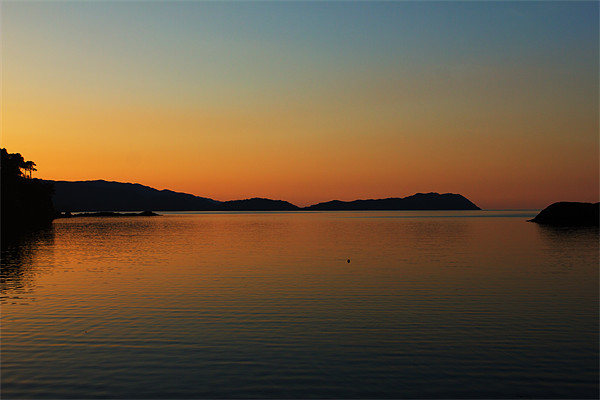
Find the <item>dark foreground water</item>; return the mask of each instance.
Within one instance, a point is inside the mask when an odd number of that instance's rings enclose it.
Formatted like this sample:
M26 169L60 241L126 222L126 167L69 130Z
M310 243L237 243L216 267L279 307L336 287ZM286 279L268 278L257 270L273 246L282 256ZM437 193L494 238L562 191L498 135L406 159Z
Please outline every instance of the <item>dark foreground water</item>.
M535 212L388 212L176 214L142 218L75 218L55 221L52 228L30 236L2 251L1 398L356 398L598 398L599 383L598 229L569 230L545 228L525 221Z

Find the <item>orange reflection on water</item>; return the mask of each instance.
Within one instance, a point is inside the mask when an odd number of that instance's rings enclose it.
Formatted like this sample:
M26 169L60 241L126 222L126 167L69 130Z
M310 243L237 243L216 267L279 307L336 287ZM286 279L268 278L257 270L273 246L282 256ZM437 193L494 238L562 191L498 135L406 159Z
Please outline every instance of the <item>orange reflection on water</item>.
M531 393L533 376L542 383L534 387L539 397L547 397L549 383L569 382L550 392L571 395L597 390L598 320L598 230L568 231L544 228L525 221L528 213L456 212L320 212L308 213L171 214L149 218L74 218L55 221L52 230L31 237L2 260L2 377L4 394L92 397L195 397L243 397L253 393L278 399L296 393L340 393L349 396L370 393L374 381L396 397L412 397L421 392L433 398L450 392L464 398L473 387L483 393ZM451 382L469 378L469 388Z
M516 218L458 218L447 212L425 218L414 218L427 213L348 213L294 213L166 215L150 219L76 219L55 221L56 238L50 253L40 253L41 259L32 261L33 265L51 264L46 273L37 277L37 284L43 288L58 288L83 302L109 290L115 302L127 302L161 292L166 298L197 289L207 294L243 299L245 295L270 296L314 295L323 291L341 296L367 292L396 294L421 289L479 291L486 287L507 290L517 281L525 280L535 289L534 279L549 272L545 263L548 250L558 243L548 244L548 234L538 226ZM552 284L553 290L561 291L565 276ZM584 265L585 271L592 279L596 271ZM554 281L545 279L544 290Z

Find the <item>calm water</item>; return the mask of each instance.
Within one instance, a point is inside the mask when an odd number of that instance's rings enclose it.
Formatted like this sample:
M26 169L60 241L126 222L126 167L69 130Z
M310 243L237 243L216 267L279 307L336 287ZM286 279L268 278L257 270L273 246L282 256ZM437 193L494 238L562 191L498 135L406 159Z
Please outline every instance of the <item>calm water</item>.
M309 213L169 214L152 218L76 218L55 221L51 229L34 234L2 251L2 327L1 358L2 398L310 398L598 398L599 383L598 229L568 230L552 229L525 222L534 212L359 212Z

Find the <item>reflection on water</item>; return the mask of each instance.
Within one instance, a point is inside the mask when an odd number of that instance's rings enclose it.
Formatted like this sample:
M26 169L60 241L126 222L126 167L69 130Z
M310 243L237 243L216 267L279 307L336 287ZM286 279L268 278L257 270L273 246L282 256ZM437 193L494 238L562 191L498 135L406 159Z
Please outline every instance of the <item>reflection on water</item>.
M17 301L25 299L28 291L32 290L35 285L35 275L41 272L40 268L35 268L36 260L50 259L53 250L54 238L54 231L52 226L46 228L34 231L24 233L6 240L8 238L3 238L0 259L2 268L0 274L0 299L2 302L7 301Z
M555 259L553 266L557 268L557 272L561 270L570 270L577 268L584 264L590 255L590 251L598 248L599 231L598 227L556 227L541 225L536 225L545 243L545 249L551 257Z
M69 398L215 398L256 397L287 398L308 397L331 398L457 398L596 398L598 390L598 230L570 232L549 229L525 222L530 216L497 212L491 217L484 212L446 213L376 212L301 213L175 214L152 218L68 219L55 221L54 228L2 253L2 391L4 397Z

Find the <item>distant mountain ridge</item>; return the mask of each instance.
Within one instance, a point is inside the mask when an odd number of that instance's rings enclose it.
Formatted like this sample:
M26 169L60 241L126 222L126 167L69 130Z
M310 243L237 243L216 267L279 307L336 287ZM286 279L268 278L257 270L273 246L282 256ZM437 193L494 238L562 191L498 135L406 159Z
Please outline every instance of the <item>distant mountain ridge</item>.
M185 193L176 192L169 190L160 190L139 184L112 182L100 180L92 181L48 181L54 183L54 194L53 198L54 206L57 211L69 211L73 212L90 211L136 211L149 210L172 211L284 211L298 210L298 207L286 201L257 198L241 200L225 201L224 202Z
M358 200L348 202L336 200L317 204L302 208L286 201L261 198L255 198L240 200L222 201L169 190L160 190L136 183L111 182L102 180L92 181L48 181L54 184L53 204L57 211L83 212L116 211L140 211L144 210L165 211L284 211L307 210L313 211L322 210L326 211L341 210L478 210L481 209L460 194L421 193L403 198L397 198Z
M159 190L139 184L112 182L101 180L93 181L54 181L54 194L53 198L54 206L57 211L125 211L158 210L169 211L206 210L218 210L218 202L214 200L168 190Z

